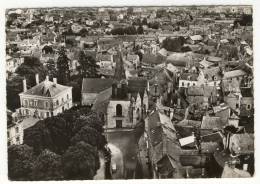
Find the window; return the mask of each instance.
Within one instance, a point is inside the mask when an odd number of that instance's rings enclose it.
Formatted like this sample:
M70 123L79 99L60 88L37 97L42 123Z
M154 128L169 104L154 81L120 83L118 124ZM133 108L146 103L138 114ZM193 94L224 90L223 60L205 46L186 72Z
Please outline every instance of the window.
M49 102L45 102L46 109L47 108L49 108Z
M184 82L182 82L182 86L184 86Z
M16 133L19 133L19 127L16 127L15 130Z
M216 86L216 82L214 82L214 86Z
M116 120L116 128L122 128L122 120Z
M59 101L57 99L56 103L57 107L59 105Z
M247 106L247 110L250 110L251 109L251 105L249 103Z
M24 100L24 106L27 107L28 105L28 101L26 100Z
M16 137L16 143L19 144L20 144L20 137L18 137L20 136Z
M188 88L190 85L189 81L187 84Z
M37 107L38 103L37 102L39 101L35 100L34 103L34 107Z
M46 112L46 117L49 117L49 112Z
M62 108L62 112L66 111L65 110L64 105Z
M195 86L195 83L193 83L193 86Z
M7 137L10 138L10 132L8 130L7 135Z
M52 111L51 113L51 117L55 116L54 115Z
M116 107L116 116L122 116L122 106L119 104L117 104Z
M67 99L69 99L69 94L67 94Z
M236 107L237 108L239 108L239 104L237 102Z

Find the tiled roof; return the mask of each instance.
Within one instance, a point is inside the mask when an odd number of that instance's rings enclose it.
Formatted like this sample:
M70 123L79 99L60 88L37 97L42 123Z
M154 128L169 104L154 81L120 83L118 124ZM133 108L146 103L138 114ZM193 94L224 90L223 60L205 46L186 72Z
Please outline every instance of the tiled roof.
M99 93L104 90L111 87L113 82L113 79L109 79L95 78L84 78L82 82L82 91L80 92L85 93Z
M53 97L67 89L72 87L56 84L55 83L51 81L47 81L45 80L39 84L29 89L25 92L23 92L20 94L31 95L41 96L48 97Z

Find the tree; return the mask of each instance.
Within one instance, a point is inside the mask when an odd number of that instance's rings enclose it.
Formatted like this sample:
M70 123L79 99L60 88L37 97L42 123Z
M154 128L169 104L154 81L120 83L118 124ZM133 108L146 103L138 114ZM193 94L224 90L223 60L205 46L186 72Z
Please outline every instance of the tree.
M15 72L21 76L26 78L27 79L27 83L28 87L31 87L35 85L36 84L35 75L36 74L38 73L39 74L39 78L40 80L44 80L46 75L47 75L47 70L45 66L40 62L39 58L35 57L25 57L24 59L24 63L23 63L17 68Z
M45 119L36 123L35 125L25 130L24 135L24 143L29 145L33 147L36 154L38 154L45 149L48 149L56 153L60 154L64 153L66 149L70 146L69 142L72 136L72 122L68 122L64 120L61 116L56 116L54 117Z
M137 33L139 34L143 34L144 32L142 25L141 27L140 25L137 29Z
M143 18L142 23L142 25L147 25L147 18L145 18L147 17Z
M162 48L164 48L168 51L176 52L180 52L183 45L184 45L185 39L182 37L175 38L173 39L168 37L169 38L165 38L167 39L163 40L162 44Z
M33 160L34 160L33 149L27 145L23 144L25 145L13 145L8 148L8 175L10 180L21 180L19 181L26 180L30 180L30 174L32 170Z
M80 70L80 74L84 77L90 78L94 78L98 77L98 67L99 67L96 63L95 59L91 56L87 56L84 52L85 51L81 51L79 55Z
M46 63L46 67L48 71L48 74L50 78L54 78L57 77L57 70L55 66L55 63L53 59L49 59Z
M32 172L31 176L32 180L62 180L63 178L63 176L61 164L61 156L46 149L41 152L41 153L35 160L33 163Z
M84 126L84 127L80 129L80 130L71 140L72 144L75 144L81 141L83 141L88 144L89 144L94 147L96 147L100 150L104 148L104 147L107 142L105 140L104 136L99 133L96 129L89 126Z
M64 179L74 180L75 179L79 180L90 179L92 180L100 166L99 158L97 149L96 149L90 145L84 142L78 142L77 144L70 147L67 150L62 156L62 166L64 174Z
M6 81L7 85L6 87L7 93L7 108L13 111L18 108L20 107L20 101L19 92L20 94L23 90L23 81L24 77L22 77L19 75L14 77L10 80L8 80Z
M59 56L57 62L57 70L58 74L57 79L58 77L58 82L61 84L66 84L69 80L70 76L69 65L69 59L66 54L65 48L64 47L61 47L60 51L59 49Z

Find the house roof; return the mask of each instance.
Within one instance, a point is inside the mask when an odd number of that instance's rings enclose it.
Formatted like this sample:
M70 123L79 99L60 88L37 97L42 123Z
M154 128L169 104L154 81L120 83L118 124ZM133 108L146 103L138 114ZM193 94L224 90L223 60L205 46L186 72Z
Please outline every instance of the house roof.
M230 167L226 164L224 167L221 177L222 178L247 178L252 176L246 171L235 168L232 168Z
M223 142L224 135L220 132L219 131L217 132L212 133L202 136L201 137L201 141L204 142L219 142L219 143Z
M204 96L204 92L203 88L195 86L189 86L191 87L187 88L187 95L190 96Z
M104 90L111 87L113 82L114 82L113 79L109 79L95 78L84 78L82 82L82 91L80 92L85 93L99 93Z
M204 116L203 117L201 127L201 129L213 129L217 128L218 129L222 129L226 124L226 123L221 121L220 117Z
M112 89L111 87L99 93L96 97L96 99L93 104L92 109L100 112L106 112L108 104L109 104L109 100L112 94Z
M254 134L251 134L246 133L242 134L234 134L230 136L230 145L232 145L231 148L234 152L239 154L252 153L254 152Z
M72 88L72 87L62 85L58 84L53 83L55 82L45 80L37 85L29 89L25 92L20 93L20 94L29 95L41 96L48 97L53 97L57 95L67 89Z
M187 137L181 138L179 140L181 146L185 146L191 144L195 142L195 137L196 136L192 135Z
M24 130L29 128L35 125L39 120L39 119L31 117L27 118L22 120L24 121L21 122Z
M224 77L225 79L230 78L232 78L246 75L247 73L245 71L241 70L232 70L234 71L229 71L224 73Z
M220 68L218 67L214 67L212 68L207 68L202 70L202 71L204 75L204 76L208 76L208 80L211 81L213 80L213 76L217 77L218 80L220 77Z
M192 39L190 40L197 41L203 40L203 37L200 35L194 35L189 37Z
M180 78L180 80L184 80L197 81L198 75L199 74L193 73L181 73Z
M222 61L222 58L221 57L209 56L205 59L208 61L213 63L217 63Z
M214 65L215 64L204 59L200 62L198 63L205 68L207 68Z
M185 119L181 121L177 124L175 125L180 126L191 126L194 127L192 126L199 127L201 126L201 121L198 121Z

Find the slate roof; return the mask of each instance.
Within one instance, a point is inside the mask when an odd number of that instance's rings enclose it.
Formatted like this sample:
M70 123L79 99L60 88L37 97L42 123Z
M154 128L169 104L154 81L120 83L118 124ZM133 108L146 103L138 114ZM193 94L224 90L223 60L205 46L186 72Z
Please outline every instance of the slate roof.
M201 127L201 129L222 129L226 124L226 123L221 121L220 117L219 117L203 116Z
M109 100L112 94L112 89L111 87L99 93L96 97L96 99L93 104L92 109L93 110L100 111L98 112L103 112L105 113L107 109L108 103L109 105Z
M72 88L72 87L62 85L58 84L55 84L55 83L51 81L46 81L46 80L29 89L25 92L19 93L22 94L27 95L31 95L47 97L53 97L57 95L67 89Z
M114 81L112 80L114 79L110 79L94 78L84 78L82 82L82 91L80 92L85 93L99 93L104 90L111 87Z

